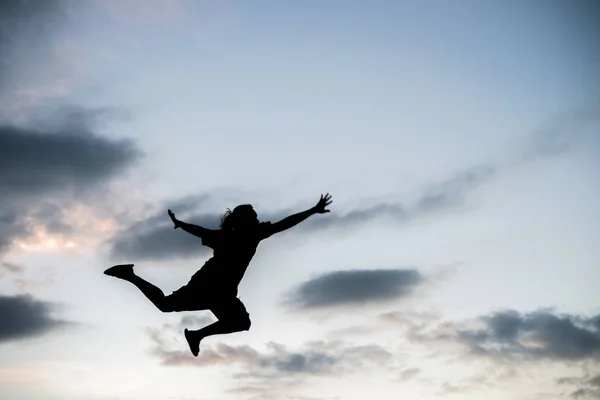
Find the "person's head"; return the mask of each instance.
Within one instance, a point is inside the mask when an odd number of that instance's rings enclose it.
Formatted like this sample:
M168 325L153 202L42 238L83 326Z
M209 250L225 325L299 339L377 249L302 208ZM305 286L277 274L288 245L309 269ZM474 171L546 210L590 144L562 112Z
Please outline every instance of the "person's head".
M232 212L229 208L223 216L221 222L221 228L226 230L244 228L256 226L259 222L257 214L253 208L251 204L243 204L235 207Z

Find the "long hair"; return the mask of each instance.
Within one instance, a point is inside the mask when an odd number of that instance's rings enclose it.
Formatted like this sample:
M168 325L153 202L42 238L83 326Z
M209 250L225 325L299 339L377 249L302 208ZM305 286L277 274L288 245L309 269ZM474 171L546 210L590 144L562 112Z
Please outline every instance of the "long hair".
M235 217L232 210L228 208L227 208L226 212L222 215L221 220L220 228L224 230L232 230L235 225L235 220L234 222Z
M221 223L220 227L224 230L231 230L237 227L240 214L246 209L253 207L249 204L243 204L237 206L232 210L228 208L221 218Z

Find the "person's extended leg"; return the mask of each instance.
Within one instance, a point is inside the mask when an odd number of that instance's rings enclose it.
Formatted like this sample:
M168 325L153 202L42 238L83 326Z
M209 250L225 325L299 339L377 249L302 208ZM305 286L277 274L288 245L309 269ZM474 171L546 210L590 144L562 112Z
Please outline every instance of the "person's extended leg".
M161 289L147 281L136 275L133 270L133 264L126 264L122 265L116 265L104 271L104 274L125 280L135 285L160 311L166 312L170 311L165 301L165 296Z
M201 340L208 336L233 333L248 330L250 329L251 323L249 316L242 302L236 296L232 299L228 299L210 309L218 319L218 321L201 329L194 331L184 330L184 334L193 355L197 356L199 352L199 345Z

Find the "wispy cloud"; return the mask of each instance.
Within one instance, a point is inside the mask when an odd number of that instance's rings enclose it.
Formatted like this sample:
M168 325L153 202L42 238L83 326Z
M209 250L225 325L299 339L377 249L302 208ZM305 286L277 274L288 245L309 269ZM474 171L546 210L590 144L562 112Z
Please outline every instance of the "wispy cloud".
M576 147L590 143L596 146L600 144L600 137L598 134L600 127L600 105L590 106L590 107L572 110L558 114L551 118L537 130L533 136L531 143L528 149L527 156L532 158L545 157L550 157L562 154L572 150Z
M484 185L493 181L505 165L501 163L483 163L457 172L438 182L433 182L411 202L392 201L379 203L345 212L338 212L333 208L331 213L321 218L311 218L294 228L294 233L313 232L328 229L335 229L351 232L375 221L393 222L398 225L405 225L421 217L440 215L463 209L469 202L469 196ZM202 246L199 240L184 233L174 232L166 215L166 209L170 208L179 213L175 204L166 204L156 214L121 231L110 242L112 247L111 254L114 259L165 260L177 258L184 259L210 253L210 249ZM600 123L600 109L596 106L559 115L550 120L530 137L523 147L524 151L508 165L519 166L524 161L551 157L562 154L590 140L598 140L595 134ZM200 202L195 206L187 202L181 211L186 211L186 221L214 229L217 228L220 220L220 213L196 213L197 207L205 204ZM283 209L273 212L261 212L260 219L275 221L300 210Z
M566 377L557 379L557 383L562 386L570 387L572 391L568 394L571 398L584 400L587 399L591 400L600 398L600 373L594 375L588 372L582 377Z
M0 262L0 277L7 275L17 275L23 273L24 269L25 269L23 266L6 262Z
M237 374L238 378L247 378L270 377L294 375L323 375L348 372L352 370L357 370L366 365L386 363L392 355L378 345L356 346L333 342L309 342L302 348L293 350L284 345L271 342L267 344L265 351L260 351L248 345L232 346L221 343L214 346L204 346L197 358L192 357L188 349L176 350L168 350L168 343L161 332L157 330L150 330L149 335L155 346L152 351L153 355L161 360L162 364L168 366L185 366L203 367L215 365L231 365L236 364L244 367L247 372Z
M380 203L342 213L333 210L329 215L311 217L293 229L295 233L312 232L333 229L348 231L359 229L366 224L379 220L396 222L400 224L406 224L419 217L453 210L465 203L469 193L493 178L496 170L492 165L484 165L462 171L441 182L433 184L420 195L414 204L407 206L399 202ZM112 248L111 252L113 259L164 260L176 258L187 258L210 253L210 249L203 247L198 239L180 231L175 231L166 213L168 207L177 214L182 213L185 221L213 229L219 228L220 213L193 213L199 206L203 206L209 197L205 195L197 197L195 204L188 198L166 204L155 214L146 219L136 223L118 233L110 242ZM279 211L260 213L259 219L267 221L277 221L291 214L302 210L283 209Z
M211 345L201 345L201 350L197 359L190 354L179 330L174 324L157 329L148 329L147 333L152 343L151 354L165 366L183 366L199 368L225 366L236 383L236 387L232 389L235 393L250 396L273 395L283 388L286 395L291 396L295 394L291 389L296 386L300 386L309 379L316 377L322 378L343 376L375 368L385 368L392 360L392 355L388 350L377 344L356 345L340 341L312 341L300 346L290 347L280 343L269 342L262 349L247 345L229 345L222 343Z

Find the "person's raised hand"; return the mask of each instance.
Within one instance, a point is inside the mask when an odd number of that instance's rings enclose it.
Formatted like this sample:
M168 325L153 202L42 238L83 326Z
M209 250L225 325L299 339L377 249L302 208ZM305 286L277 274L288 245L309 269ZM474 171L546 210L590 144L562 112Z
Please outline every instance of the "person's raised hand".
M169 209L168 210L168 214L174 224L174 229L176 229L180 227L180 221L176 218L174 213Z
M318 203L313 208L316 213L322 213L320 214L331 212L325 208L332 203L331 198L331 196L327 193L325 196L321 195L321 197Z

